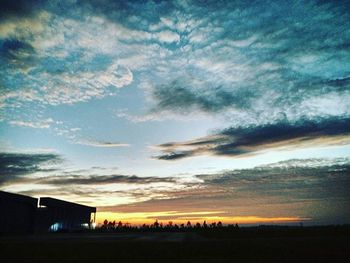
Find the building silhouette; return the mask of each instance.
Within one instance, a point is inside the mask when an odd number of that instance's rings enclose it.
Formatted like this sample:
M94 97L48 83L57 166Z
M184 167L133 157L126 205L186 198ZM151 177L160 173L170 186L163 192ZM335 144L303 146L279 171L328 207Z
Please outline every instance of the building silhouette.
M52 198L48 197L43 197L38 199L27 196L0 191L0 234L25 233L29 234L37 232L41 233L45 232L68 231L75 231L90 228L92 223L95 223L96 212L96 208ZM94 214L93 218L91 220L91 214Z
M96 208L94 207L85 206L80 204L65 201L48 197L40 197L40 205L38 208L37 212L36 231L43 232L49 228L49 231L70 230L77 230L91 227L90 226L91 218L91 214L94 213L94 217L92 221L95 222Z
M4 192L0 190L0 233L33 233L35 229L35 221L37 209L38 199L22 195Z

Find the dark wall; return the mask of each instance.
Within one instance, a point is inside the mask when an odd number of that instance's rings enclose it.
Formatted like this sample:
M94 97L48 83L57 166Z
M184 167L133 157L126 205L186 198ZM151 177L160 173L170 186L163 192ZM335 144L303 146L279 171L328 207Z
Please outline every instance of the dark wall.
M91 213L96 213L96 208L84 206L79 204L73 203L51 198L41 198L40 203L41 207L38 208L38 199L26 196L0 191L0 234L27 234L37 232L43 232L69 230L69 231L82 229L89 226Z
M37 203L37 199L19 195L1 192L0 193L0 234L15 233L33 233L34 231L35 219Z
M49 197L40 197L40 207L38 211L37 222L37 232L53 231L76 230L82 229L88 227L90 220L91 213L95 213L97 208L83 205Z
M70 230L74 230L83 229L82 224L90 224L90 217L91 213L85 210L74 209L61 207L47 207L45 208L40 208L38 211L37 216L36 231L38 232L57 231ZM56 226L52 228L51 227L56 224Z

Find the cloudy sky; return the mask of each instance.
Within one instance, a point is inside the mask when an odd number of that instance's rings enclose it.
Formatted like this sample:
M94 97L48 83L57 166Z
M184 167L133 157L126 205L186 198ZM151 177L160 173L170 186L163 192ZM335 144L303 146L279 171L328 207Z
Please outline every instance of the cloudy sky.
M348 1L179 1L159 1L65 0L39 1L27 0L13 1L1 0L0 13L0 190L35 196L49 196L99 207L98 219L122 219L133 223L150 222L157 218L164 221L205 220L221 220L227 223L295 223L322 224L350 222L350 34L350 6Z

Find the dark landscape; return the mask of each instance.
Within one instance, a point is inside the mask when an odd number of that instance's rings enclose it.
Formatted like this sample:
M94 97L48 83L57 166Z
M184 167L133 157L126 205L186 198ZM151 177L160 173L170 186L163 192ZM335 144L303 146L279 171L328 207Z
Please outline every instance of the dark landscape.
M158 231L110 232L92 231L81 233L55 233L43 235L9 236L0 238L1 251L2 257L1 262L55 262L59 263L72 262L346 262L350 255L349 245L350 241L350 226L302 227L277 227L261 226L242 228L233 232L226 228L195 231Z

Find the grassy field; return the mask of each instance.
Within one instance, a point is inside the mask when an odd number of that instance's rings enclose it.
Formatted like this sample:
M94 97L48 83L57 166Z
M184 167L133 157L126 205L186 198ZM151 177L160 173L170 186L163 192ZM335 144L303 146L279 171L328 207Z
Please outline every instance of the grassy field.
M21 262L41 262L45 263L52 262L62 263L69 262L93 262L97 263L106 262L226 262L330 262L348 262L350 255L350 235L286 236L240 236L210 237L196 233L97 233L93 234L63 234L43 236L13 237L0 237L0 245L1 255L0 262L4 263Z

